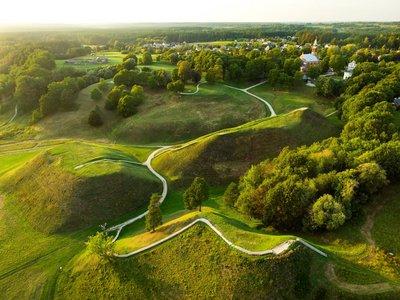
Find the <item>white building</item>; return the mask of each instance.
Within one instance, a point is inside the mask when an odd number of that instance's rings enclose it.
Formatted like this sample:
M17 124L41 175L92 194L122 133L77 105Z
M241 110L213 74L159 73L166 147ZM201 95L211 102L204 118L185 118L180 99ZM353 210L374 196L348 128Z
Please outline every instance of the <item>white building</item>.
M343 79L345 80L351 77L352 77L353 73L354 70L356 66L356 62L354 61L353 61L349 63L344 73Z

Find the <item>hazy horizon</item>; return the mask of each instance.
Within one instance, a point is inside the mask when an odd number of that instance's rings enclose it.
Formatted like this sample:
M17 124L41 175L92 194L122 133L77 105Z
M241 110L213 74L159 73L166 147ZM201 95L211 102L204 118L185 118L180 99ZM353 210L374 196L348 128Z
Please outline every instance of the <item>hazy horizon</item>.
M26 0L16 0L2 4L2 9L0 21L0 25L27 25L34 24L39 26L46 25L110 25L162 23L300 23L355 22L394 22L399 21L400 1L396 0L383 0L378 2L370 0L361 2L354 0L319 1L305 0L283 0L279 1L259 0L250 0L245 2L237 0L222 0L218 1L206 0L197 3L178 0L163 1L153 0L150 4L146 2L135 2L124 0L114 3L102 0L92 1L86 1L70 0L66 5L62 6L55 1L45 0L30 1Z

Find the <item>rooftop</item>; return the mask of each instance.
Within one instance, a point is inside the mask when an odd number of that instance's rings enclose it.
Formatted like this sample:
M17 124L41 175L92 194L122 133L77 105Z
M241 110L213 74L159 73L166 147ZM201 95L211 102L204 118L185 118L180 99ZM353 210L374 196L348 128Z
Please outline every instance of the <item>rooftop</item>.
M311 54L303 54L301 57L302 60L306 62L318 62L319 60L315 55Z

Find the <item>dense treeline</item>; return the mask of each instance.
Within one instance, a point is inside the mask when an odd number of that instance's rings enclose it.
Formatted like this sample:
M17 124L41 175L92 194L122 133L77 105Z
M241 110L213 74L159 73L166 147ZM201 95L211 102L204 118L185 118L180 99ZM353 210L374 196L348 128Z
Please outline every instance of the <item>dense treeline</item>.
M23 113L29 113L33 111L32 117L34 121L58 111L70 110L74 108L74 102L78 92L82 89L96 82L101 78L112 78L116 71L113 67L104 69L100 68L96 70L86 73L78 70L72 67L56 68L55 61L55 57L53 53L40 47L41 45L33 45L27 46L22 44L0 53L0 99L3 103L18 105L18 110Z
M149 40L172 42L205 42L219 40L231 40L250 39L266 37L277 37L298 36L301 43L312 42L316 34L322 42L329 43L336 40L342 40L346 43L355 43L367 37L372 41L371 46L380 48L384 43L389 46L390 42L381 40L385 37L389 38L392 32L398 39L398 23L345 23L323 24L278 24L226 23L186 24L168 24L162 27L155 25L144 25L135 27L105 28L100 31L95 29L87 28L81 28L75 31L58 30L43 32L38 29L31 28L29 33L22 33L15 34L15 30L11 33L4 33L0 35L0 40L15 41L24 40L46 42L66 41L89 45L95 44L100 45L112 44L115 39L123 43L128 44L145 42Z
M351 219L370 198L390 182L397 181L400 175L400 142L398 128L394 120L394 110L389 102L393 96L400 94L400 66L392 63L364 63L357 66L356 75L350 81L338 104L346 124L339 138L331 138L307 147L302 147L294 150L284 149L277 158L271 161L266 161L252 167L240 180L239 185L231 184L225 194L225 202L236 207L239 211L252 217L262 220L265 225L271 225L281 229L302 229L309 230L326 229L330 230L338 228L347 220Z

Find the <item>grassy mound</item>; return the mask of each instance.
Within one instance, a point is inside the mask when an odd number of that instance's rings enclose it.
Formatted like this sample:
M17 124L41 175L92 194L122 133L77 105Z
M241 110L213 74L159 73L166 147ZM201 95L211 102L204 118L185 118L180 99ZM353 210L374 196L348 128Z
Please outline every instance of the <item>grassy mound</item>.
M89 160L103 157L135 160L130 154L123 151L88 144L76 143L67 143L42 152L15 170L7 172L0 180L1 190L7 192L31 225L37 230L47 233L71 231L108 221L126 214L146 205L152 192L161 192L161 183L143 166L138 166L124 163L106 162L95 164L76 170L76 166Z
M313 89L306 86L294 89L290 89L284 90L273 87L268 84L264 84L256 87L250 90L250 92L259 96L267 100L274 108L277 114L287 113L295 109L302 107L307 107L323 115L326 115L334 111L333 102L331 99L327 99L322 97L318 97L313 93Z
M214 184L223 183L238 177L251 165L266 159L274 157L286 146L294 147L302 145L307 145L319 140L335 135L339 133L338 127L333 122L310 110L298 110L286 115L282 115L274 118L266 118L257 120L238 127L225 130L200 138L180 150L169 150L155 159L154 166L172 180L185 184L195 176L202 176Z
M199 225L170 242L142 255L128 259L119 259L112 263L103 263L92 256L82 255L65 269L58 283L59 288L56 294L57 299L74 299L83 295L88 298L113 298L126 299L130 298L147 299L164 298L168 299L197 298L207 298L248 299L250 294L252 299L279 298L300 298L307 293L310 286L309 278L309 268L310 253L306 251L297 251L280 259L272 258L253 259L242 255L223 243L216 235L203 225Z
M376 299L376 295L358 295L337 288L328 281L324 274L325 266L329 259L323 258L305 248L300 246L279 257L271 256L256 258L241 254L227 245L206 226L199 224L173 240L141 255L125 259L116 259L111 262L104 262L93 256L84 253L72 260L60 275L55 294L56 299L96 298L137 299L201 299L206 298L229 299ZM379 294L379 299L393 299L397 294L388 292Z
M61 137L91 139L101 139L138 144L153 144L172 143L189 140L208 133L225 128L239 125L261 117L265 116L265 109L261 103L252 97L241 92L229 89L221 85L211 85L203 84L198 94L185 96L173 94L165 90L154 91L146 89L146 98L143 104L139 106L138 113L128 118L122 118L117 112L104 109L106 94L99 101L95 101L90 98L91 90L98 86L94 84L81 91L76 101L77 109L73 111L59 113L41 120L33 126L38 138L57 138ZM90 111L94 109L97 105L104 123L101 127L95 128L89 125L87 121Z

